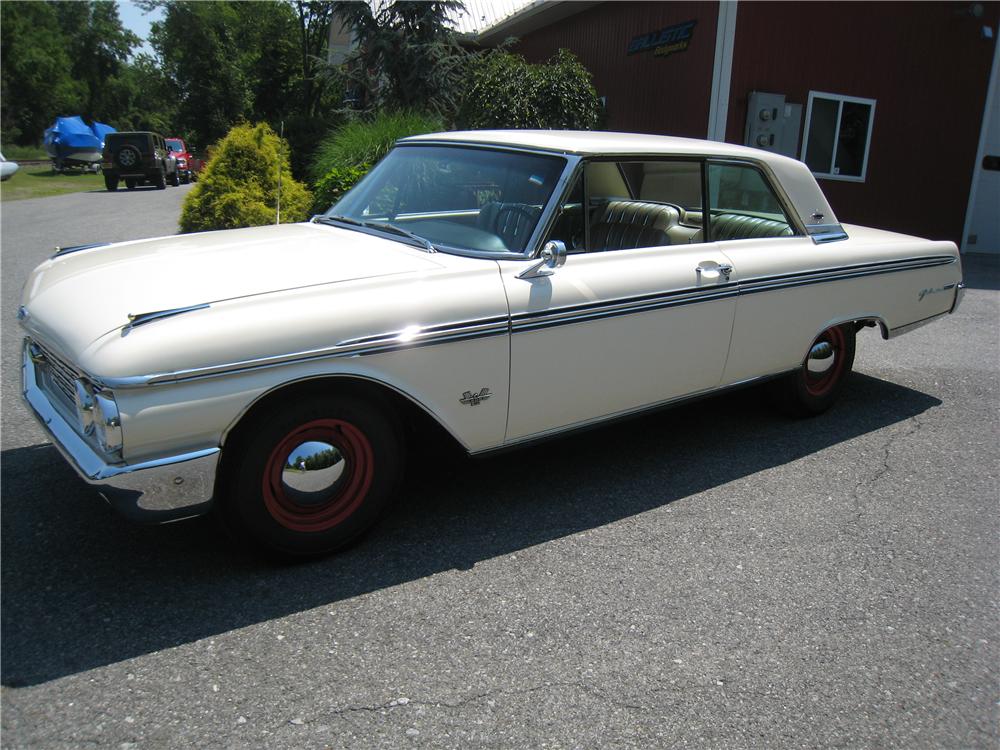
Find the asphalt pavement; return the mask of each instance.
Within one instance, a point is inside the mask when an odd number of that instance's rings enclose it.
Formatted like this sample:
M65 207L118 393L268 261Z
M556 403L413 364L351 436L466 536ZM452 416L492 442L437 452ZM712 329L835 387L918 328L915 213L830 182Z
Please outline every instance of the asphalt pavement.
M173 233L185 187L158 191L90 193L3 204L0 216L2 275L2 639L2 746L13 748L362 747L505 748L690 747L997 748L998 740L1000 541L1000 265L997 258L966 258L969 292L958 314L887 343L870 330L860 334L855 373L841 403L821 418L794 422L770 412L757 391L745 391L523 450L474 461L426 450L388 520L348 552L317 562L279 568L242 556L206 518L156 527L136 526L117 516L81 482L45 440L19 400L18 292L30 268L60 245Z

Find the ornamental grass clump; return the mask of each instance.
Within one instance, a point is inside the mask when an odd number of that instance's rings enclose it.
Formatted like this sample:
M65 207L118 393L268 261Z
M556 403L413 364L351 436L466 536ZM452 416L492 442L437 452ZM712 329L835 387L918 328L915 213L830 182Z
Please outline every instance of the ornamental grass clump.
M315 181L313 211L317 213L325 211L368 172L393 146L398 139L409 136L445 130L445 124L439 117L415 112L382 112L371 120L358 120L350 122L332 131L320 144L313 161L311 172Z
M221 140L195 186L185 198L180 219L181 232L191 232L275 224L278 199L279 172L280 168L280 193L281 223L304 221L309 215L311 196L304 186L292 178L287 146L267 124L262 123L255 125L243 124L235 127Z

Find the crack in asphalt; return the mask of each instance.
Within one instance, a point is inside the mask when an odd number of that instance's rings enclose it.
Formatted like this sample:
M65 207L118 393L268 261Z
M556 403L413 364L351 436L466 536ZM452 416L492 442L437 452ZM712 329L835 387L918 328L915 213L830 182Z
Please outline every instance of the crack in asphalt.
M861 496L890 473L892 469L890 463L894 444L919 432L924 426L922 421L915 415L908 422L908 428L904 431L892 431L886 437L881 447L881 459L875 471L868 477L862 477L856 484L851 495L851 503L855 511L855 521L863 518L867 510Z
M603 692L581 682L548 682L540 685L519 689L488 691L467 696L457 701L433 700L397 699L381 704L365 706L347 706L327 712L325 715L331 717L343 717L357 713L375 713L414 706L455 709L486 699L508 696L521 696L552 689L562 689L575 688L602 701L607 704L619 708L635 710L653 710L647 706L615 700Z

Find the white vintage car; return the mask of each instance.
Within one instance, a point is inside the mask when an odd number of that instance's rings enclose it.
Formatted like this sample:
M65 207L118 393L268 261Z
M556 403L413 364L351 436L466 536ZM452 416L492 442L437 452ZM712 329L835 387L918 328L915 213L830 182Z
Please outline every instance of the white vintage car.
M798 161L735 145L657 136L583 132L484 131L443 133L405 139L332 209L309 222L62 249L35 270L26 284L19 316L25 331L23 371L24 397L66 459L116 507L148 520L170 520L218 509L229 526L266 550L293 555L321 554L342 546L371 526L400 484L407 438L433 419L470 455L515 446L679 401L766 380L783 406L799 414L816 414L831 406L852 367L857 329L876 325L887 339L955 310L964 287L956 245L839 223L808 168Z

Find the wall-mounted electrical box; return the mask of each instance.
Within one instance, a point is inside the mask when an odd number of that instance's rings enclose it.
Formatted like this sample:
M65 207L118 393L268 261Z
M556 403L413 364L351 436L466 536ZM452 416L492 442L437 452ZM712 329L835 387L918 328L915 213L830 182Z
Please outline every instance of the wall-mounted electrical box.
M745 145L797 158L802 121L802 104L786 103L785 95L754 91L749 95L747 120L745 130Z

